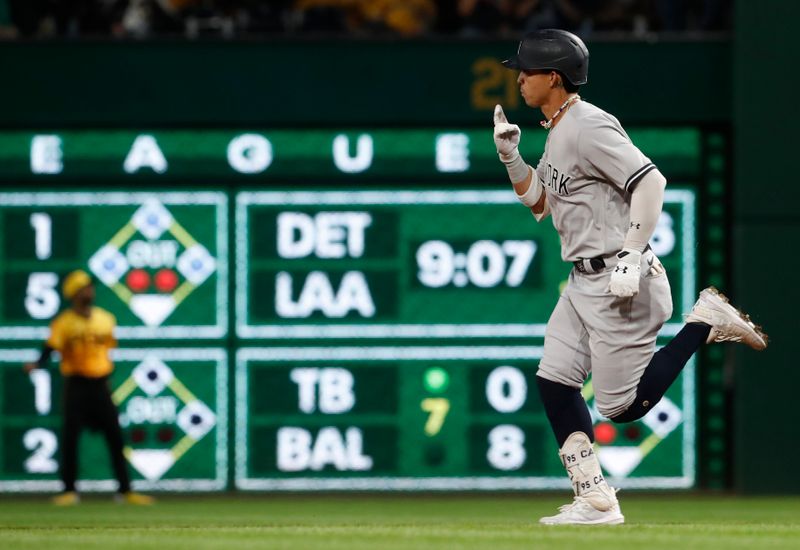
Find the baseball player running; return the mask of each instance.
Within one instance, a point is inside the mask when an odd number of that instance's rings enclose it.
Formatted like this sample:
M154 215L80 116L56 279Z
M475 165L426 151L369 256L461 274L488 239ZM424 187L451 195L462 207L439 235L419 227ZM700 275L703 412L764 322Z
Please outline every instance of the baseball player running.
M570 478L575 496L572 503L561 507L557 515L540 519L543 524L617 524L625 522L614 489L607 484L593 449L593 425L589 411L580 391L591 371L598 412L615 422L631 422L644 416L661 398L702 343L741 342L759 351L767 347L767 336L713 287L705 289L685 319L686 324L668 345L655 353L656 335L672 313L671 289L664 268L648 245L660 215L666 180L653 163L630 140L616 118L580 98L577 88L587 82L589 51L577 36L561 30L541 30L524 35L516 55L502 63L509 69L518 70L521 95L528 106L541 109L546 121L541 123L549 132L544 151L535 171L519 156L520 128L508 122L500 104L494 111L494 141L518 197L539 222L550 214L561 241L562 260L575 263L566 286L548 322L537 381L543 405L560 448L560 456Z

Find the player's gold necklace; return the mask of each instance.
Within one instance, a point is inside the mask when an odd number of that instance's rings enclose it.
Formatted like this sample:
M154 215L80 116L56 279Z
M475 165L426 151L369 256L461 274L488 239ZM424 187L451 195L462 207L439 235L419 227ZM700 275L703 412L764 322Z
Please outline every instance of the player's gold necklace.
M552 126L553 122L560 114L563 111L573 102L580 99L580 95L576 94L567 99L551 118L545 122L546 121L541 121L540 123L542 127L549 130Z

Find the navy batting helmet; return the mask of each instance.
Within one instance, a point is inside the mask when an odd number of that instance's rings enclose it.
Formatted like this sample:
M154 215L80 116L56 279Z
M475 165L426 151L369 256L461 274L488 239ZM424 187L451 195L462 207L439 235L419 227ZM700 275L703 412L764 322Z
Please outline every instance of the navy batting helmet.
M527 71L534 70L555 70L560 72L575 86L586 84L588 76L589 51L581 39L572 33L557 29L545 29L527 33L521 41L516 55L502 62L505 67L512 69Z

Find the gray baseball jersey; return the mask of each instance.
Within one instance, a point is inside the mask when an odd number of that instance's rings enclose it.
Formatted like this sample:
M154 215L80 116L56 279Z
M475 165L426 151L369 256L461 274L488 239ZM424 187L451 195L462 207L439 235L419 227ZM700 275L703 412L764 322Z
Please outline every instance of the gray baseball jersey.
M621 250L629 225L630 194L643 176L656 167L635 147L615 117L588 103L580 101L571 106L548 135L544 153L536 169L536 175L544 187L553 223L561 238L562 258L567 261L604 256L608 267L597 273L582 273L574 269L546 328L544 350L537 374L548 380L580 388L591 372L596 405L601 414L611 417L625 411L635 399L637 385L654 352L657 333L672 313L671 293L666 274L652 250L643 254L639 292L634 298L620 298L607 291L610 275L617 262L612 256Z
M548 135L544 153L536 169L536 176L544 187L553 223L561 238L562 259L566 261L612 255L621 250L629 224L630 193L641 178L656 167L631 141L616 118L593 105L579 100L571 106Z

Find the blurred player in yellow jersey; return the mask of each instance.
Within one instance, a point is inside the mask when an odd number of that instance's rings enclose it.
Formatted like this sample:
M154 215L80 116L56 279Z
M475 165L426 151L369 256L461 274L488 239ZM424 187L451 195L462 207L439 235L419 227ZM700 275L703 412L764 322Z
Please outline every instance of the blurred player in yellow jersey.
M75 486L77 474L78 444L80 432L85 427L103 432L107 443L115 476L119 483L119 493L122 500L132 504L152 504L153 498L131 491L129 474L123 452L124 444L117 411L111 397L109 377L114 368L108 353L117 343L113 335L116 319L112 314L94 305L95 291L91 277L85 271L77 270L66 276L63 285L63 296L71 302L71 307L58 315L51 323L49 337L37 362L25 364L26 372L45 366L54 350L61 354L60 370L64 380L63 407L63 430L61 438L61 457L60 470L65 492L53 498L56 505L72 505L80 502Z

